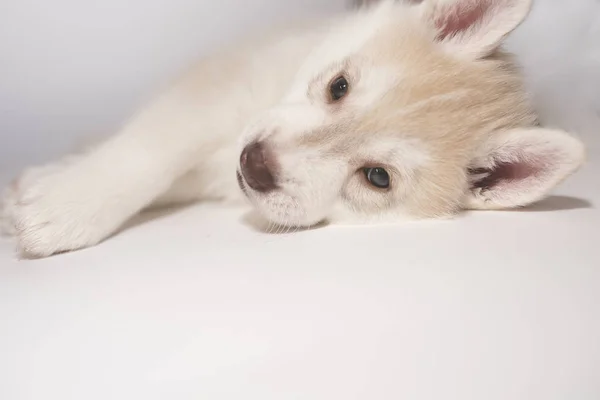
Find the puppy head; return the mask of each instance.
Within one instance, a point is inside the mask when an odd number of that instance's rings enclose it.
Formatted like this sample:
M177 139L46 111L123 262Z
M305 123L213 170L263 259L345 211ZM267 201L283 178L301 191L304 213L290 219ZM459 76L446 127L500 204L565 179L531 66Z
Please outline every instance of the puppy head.
M248 127L243 137L238 177L241 187L259 212L272 222L289 226L309 226L324 220L358 221L410 219L449 216L463 208L493 209L523 206L541 199L557 184L582 164L583 144L565 133L538 128L519 76L509 57L499 50L503 38L518 26L529 12L531 0L426 0L420 3L385 1L355 14L332 26L327 37L305 61L281 102Z

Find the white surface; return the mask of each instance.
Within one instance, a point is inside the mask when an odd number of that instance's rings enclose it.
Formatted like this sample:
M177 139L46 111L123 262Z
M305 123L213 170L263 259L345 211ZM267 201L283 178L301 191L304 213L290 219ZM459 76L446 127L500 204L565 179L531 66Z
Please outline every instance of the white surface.
M244 211L198 206L140 224L92 249L37 261L15 261L10 241L0 240L0 400L208 399L413 400L597 400L600 396L600 232L600 138L594 132L597 109L583 109L587 118L567 118L573 113L551 115L567 125L585 121L591 163L557 190L556 196L530 210L498 213L473 213L452 221L435 221L384 227L333 227L279 236L257 233L244 223ZM204 43L205 26L181 19L192 6L209 7L201 1L155 1L141 11L127 2L104 1L91 10L91 2L53 1L54 11L15 0L0 15L2 129L0 165L19 165L62 149L83 128L112 126L155 83L185 62L194 46ZM593 87L594 69L577 69L574 61L557 76L548 111L576 99L573 87ZM5 31L20 32L22 48L45 48L39 38L48 37L49 51L29 62ZM551 51L542 55L526 54L529 67L552 61ZM546 88L555 81L546 75L531 84ZM89 15L88 20L69 19L66 9ZM194 32L195 40L173 45L185 32ZM573 50L565 59L594 52L574 52L575 46L560 46L561 51ZM30 37L20 24L25 21L37 29ZM221 2L219 18L223 18L232 0ZM158 48L146 47L158 38L166 38ZM595 20L589 8L577 15ZM23 144L40 143L31 153ZM150 68L145 64L156 56L161 58ZM84 52L73 58L74 48ZM106 19L115 22L105 29ZM284 3L264 0L260 4ZM211 29L219 24L215 15ZM160 26L169 31L152 31Z
M600 398L600 280L599 211L586 202L600 203L598 153L591 164L559 191L557 196L527 212L475 213L453 221L416 223L402 226L350 228L329 227L318 230L277 236L258 233L243 223L245 212L219 209L213 206L195 207L136 226L95 248L38 261L15 261L9 241L0 244L0 399L322 399L591 400Z

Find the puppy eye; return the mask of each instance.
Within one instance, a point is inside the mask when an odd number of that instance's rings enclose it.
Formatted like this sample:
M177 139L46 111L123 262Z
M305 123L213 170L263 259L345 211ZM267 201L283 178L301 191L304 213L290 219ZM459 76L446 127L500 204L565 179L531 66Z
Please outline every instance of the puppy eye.
M331 83L329 88L330 96L332 101L337 101L347 95L349 88L349 84L347 80L344 76L340 76L335 79Z
M390 184L390 179L389 175L385 169L381 168L364 168L363 171L368 182L377 188L381 189L385 189L389 188Z

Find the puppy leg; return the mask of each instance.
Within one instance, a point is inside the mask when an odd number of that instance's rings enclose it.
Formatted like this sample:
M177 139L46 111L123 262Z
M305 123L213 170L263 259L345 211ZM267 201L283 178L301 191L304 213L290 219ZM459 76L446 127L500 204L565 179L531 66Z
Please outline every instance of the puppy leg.
M186 107L179 94L175 91L162 98L145 110L118 134L84 154L71 157L54 164L35 168L25 172L7 189L1 214L5 225L15 235L21 255L28 257L42 257L95 245L116 231L121 225L168 189L175 180L194 166L202 152L210 151L211 143L210 135L203 134L203 110L190 106ZM211 110L204 110L209 115Z

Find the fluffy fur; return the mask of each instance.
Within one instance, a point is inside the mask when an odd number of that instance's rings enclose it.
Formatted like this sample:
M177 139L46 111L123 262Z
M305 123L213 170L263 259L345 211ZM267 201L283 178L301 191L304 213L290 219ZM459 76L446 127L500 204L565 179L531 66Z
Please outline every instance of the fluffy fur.
M311 226L322 221L347 222L391 221L452 216L462 209L500 209L524 206L539 200L582 164L585 152L582 143L565 132L540 127L518 70L510 57L500 49L503 40L527 17L531 0L426 0L420 3L385 1L339 17L276 33L214 55L200 63L133 119L118 133L88 151L50 165L33 168L14 181L4 197L3 218L18 240L21 255L40 257L93 245L108 237L135 214L147 207L210 199L238 202L245 198L270 222L287 226ZM277 189L266 192L253 190L246 179L236 179L243 148L259 141L269 154ZM389 189L377 189L365 179L363 167L385 167L391 182ZM349 81L349 94L335 103L328 96L329 83L340 75Z

